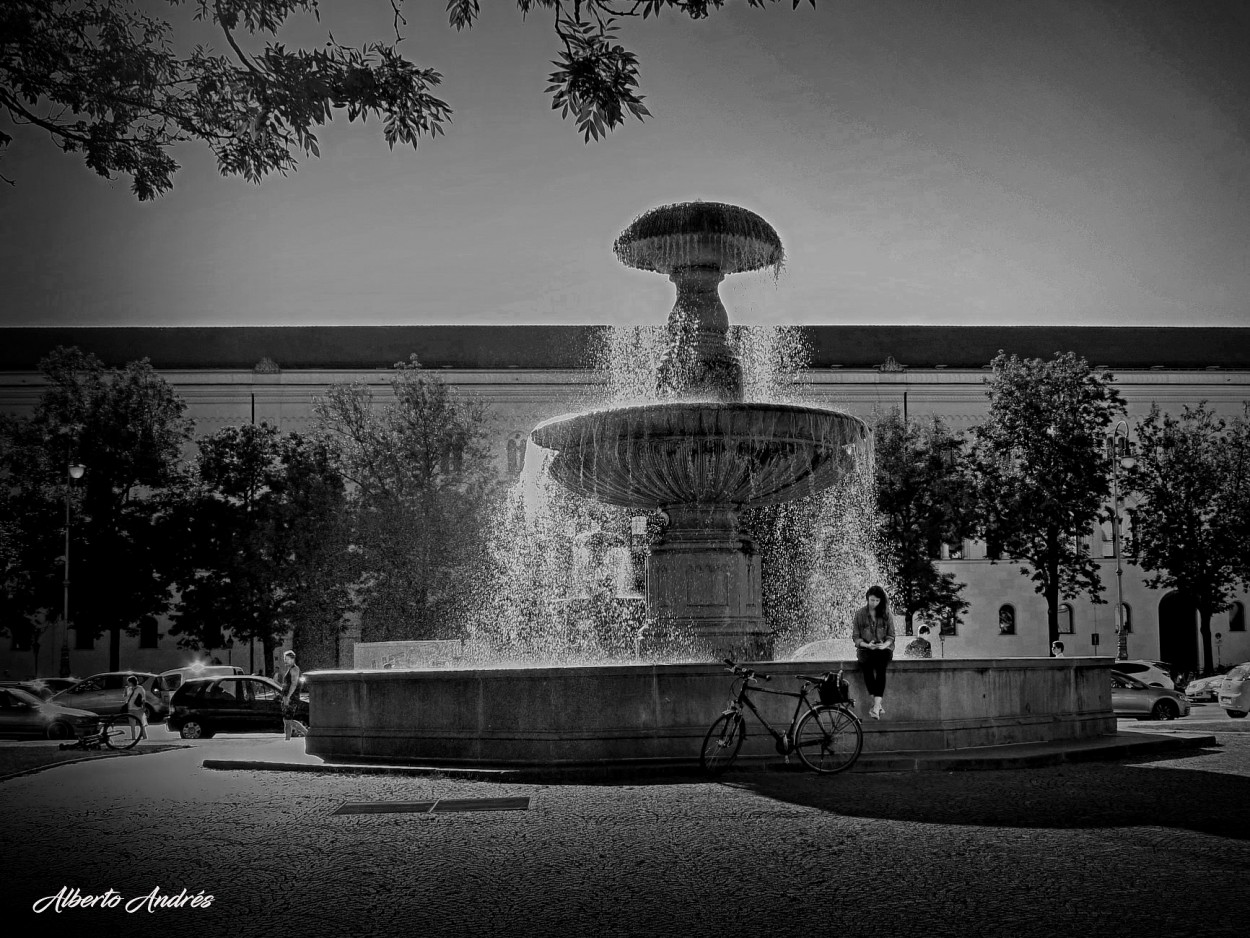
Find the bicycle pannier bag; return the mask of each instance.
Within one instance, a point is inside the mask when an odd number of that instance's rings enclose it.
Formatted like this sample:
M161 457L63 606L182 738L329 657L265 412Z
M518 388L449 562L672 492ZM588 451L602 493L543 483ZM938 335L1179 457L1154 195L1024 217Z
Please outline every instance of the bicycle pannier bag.
M849 702L849 684L838 675L829 675L818 687L819 698L822 705L830 706Z

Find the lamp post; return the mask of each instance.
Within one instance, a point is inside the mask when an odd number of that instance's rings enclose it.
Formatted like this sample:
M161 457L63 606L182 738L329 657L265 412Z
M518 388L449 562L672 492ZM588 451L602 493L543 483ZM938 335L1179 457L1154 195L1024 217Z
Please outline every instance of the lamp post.
M1216 632L1214 638L1215 638L1216 654L1216 665L1217 669L1222 665L1220 652L1222 640L1222 633Z
M65 489L66 493L66 510L65 533L63 597L63 636L60 659L60 677L69 677L72 672L68 642L68 634L70 626L69 605L69 590L71 510L71 485L73 481L81 479L85 472L85 465L71 462L68 467Z
M1126 420L1120 420L1114 427L1110 443L1113 487L1113 504L1112 533L1116 572L1117 601L1115 623L1117 638L1117 660L1127 660L1127 634L1124 627L1124 611L1122 579L1123 575L1121 551L1119 472L1119 468L1131 469L1135 464L1135 459L1128 455L1128 437L1129 427ZM1123 456L1121 456L1118 441L1122 427L1125 443Z

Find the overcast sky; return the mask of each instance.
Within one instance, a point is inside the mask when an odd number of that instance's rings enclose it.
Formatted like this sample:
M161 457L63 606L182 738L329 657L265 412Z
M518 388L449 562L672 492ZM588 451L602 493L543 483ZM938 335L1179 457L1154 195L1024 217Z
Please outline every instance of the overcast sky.
M543 94L557 42L545 16L523 21L512 0L491 0L474 30L457 34L446 26L443 1L410 2L405 54L445 75L440 94L456 112L445 137L389 152L377 124L334 124L320 133L322 159L304 158L297 173L255 185L219 175L206 148L186 145L173 191L153 203L138 204L125 177L105 181L25 127L0 165L17 187L0 186L0 322L6 325L183 325L541 323L660 323L672 302L672 286L659 275L624 269L611 254L612 240L636 215L658 204L699 198L745 205L773 223L787 248L787 268L777 284L761 274L732 276L721 289L736 323L1250 325L1250 14L1247 3L1228 0L855 0L752 10L739 3L701 23L675 16L625 23L622 41L639 55L649 118L588 146ZM386 0L323 3L322 24L305 23L283 38L316 43L330 27L340 42L386 37L391 22Z

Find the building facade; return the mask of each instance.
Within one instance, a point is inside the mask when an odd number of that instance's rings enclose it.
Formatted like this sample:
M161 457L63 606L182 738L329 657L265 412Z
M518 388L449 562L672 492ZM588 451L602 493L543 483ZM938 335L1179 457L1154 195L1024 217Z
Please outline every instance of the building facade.
M393 364L414 355L452 387L485 403L501 483L519 475L529 430L544 419L582 407L601 393L606 376L588 364L601 359L602 327L496 326L360 327L295 327L0 329L0 411L20 416L31 414L44 385L37 362L57 345L78 346L113 367L146 356L186 403L199 435L230 425L267 422L285 431L310 429L314 401L334 382L363 382L384 396ZM984 417L989 363L998 351L1043 359L1068 350L1112 372L1127 409L1129 427L1155 404L1171 414L1203 400L1223 417L1236 417L1250 399L1250 328L824 326L795 329L809 361L798 375L805 400L865 417L897 408L909 417L939 416L956 431L970 429ZM1098 563L1105 590L1100 605L1083 596L1061 609L1061 631L1068 655L1114 654L1117 570L1123 594L1129 658L1162 659L1188 671L1202 662L1195 609L1184 596L1149 589L1131 556L1117 557L1110 525L1083 546ZM1014 562L991 562L979 541L946 547L941 566L964 584L970 607L958 629L934 642L934 654L959 657L1047 655L1046 605ZM159 630L123 639L121 667L153 671L183 665L192 657ZM1244 612L1250 599L1242 592L1233 608L1212 619L1216 656L1221 664L1250 660ZM83 675L108 669L107 640L70 637L72 672ZM31 652L0 638L0 669L15 677L32 674ZM255 670L259 648L212 649L207 656ZM45 640L40 673L55 673L57 665Z

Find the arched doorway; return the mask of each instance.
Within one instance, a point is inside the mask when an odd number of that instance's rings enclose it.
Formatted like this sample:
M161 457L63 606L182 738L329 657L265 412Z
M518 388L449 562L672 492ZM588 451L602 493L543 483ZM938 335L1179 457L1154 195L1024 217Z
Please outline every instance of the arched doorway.
M1160 659L1167 662L1180 671L1199 671L1200 665L1197 607L1193 600L1183 593L1170 592L1159 603L1159 637Z

